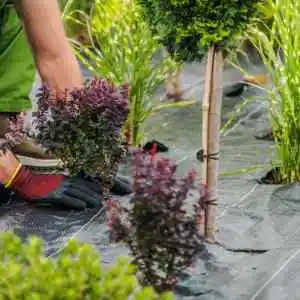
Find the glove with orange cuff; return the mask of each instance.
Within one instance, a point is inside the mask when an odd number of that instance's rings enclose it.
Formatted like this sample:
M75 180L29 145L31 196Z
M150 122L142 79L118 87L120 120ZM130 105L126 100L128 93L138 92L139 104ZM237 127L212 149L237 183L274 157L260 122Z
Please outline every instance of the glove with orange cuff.
M102 206L102 193L100 185L97 183L90 182L78 177L70 177L59 174L38 174L31 171L20 164L18 165L4 186L23 197L29 202L35 203L39 205L52 205L61 207L74 209L97 208Z

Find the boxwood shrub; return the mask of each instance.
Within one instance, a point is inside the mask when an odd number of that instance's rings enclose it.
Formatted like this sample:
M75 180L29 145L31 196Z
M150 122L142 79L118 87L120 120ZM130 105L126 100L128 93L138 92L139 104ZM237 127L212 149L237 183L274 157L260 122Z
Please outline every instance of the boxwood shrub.
M36 237L30 237L25 243L12 232L5 232L0 235L0 300L103 300L120 300L131 299L136 300L157 299L168 300L174 299L172 293L166 293L163 295L157 295L151 287L141 287L138 282L135 271L135 267L130 264L130 260L125 257L119 258L116 263L109 267L105 268L101 265L100 257L97 251L91 246L87 244L81 244L72 239L57 257L53 258L44 256L42 240Z

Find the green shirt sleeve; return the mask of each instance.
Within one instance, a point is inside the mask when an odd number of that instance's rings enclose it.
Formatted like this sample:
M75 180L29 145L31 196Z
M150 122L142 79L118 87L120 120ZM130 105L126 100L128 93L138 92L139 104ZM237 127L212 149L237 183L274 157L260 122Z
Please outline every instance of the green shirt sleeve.
M0 112L20 112L28 110L32 107L31 102L29 98L29 94L32 88L35 76L35 67L33 57L20 21L12 4L7 3L7 1L0 0Z

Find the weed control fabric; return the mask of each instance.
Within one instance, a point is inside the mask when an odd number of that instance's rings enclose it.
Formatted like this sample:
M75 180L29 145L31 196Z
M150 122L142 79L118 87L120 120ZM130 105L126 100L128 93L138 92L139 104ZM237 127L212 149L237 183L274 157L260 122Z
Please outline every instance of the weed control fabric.
M261 184L257 181L271 169L270 161L274 152L273 142L255 139L256 134L267 127L265 95L260 91L250 87L240 97L224 99L223 112L223 124L235 114L243 101L242 97L254 97L238 115L231 126L222 131L221 148L221 167L220 174L217 224L218 230L217 239L228 247L259 250L268 249L264 254L232 252L218 246L207 245L206 250L201 254L197 263L183 274L176 290L179 299L188 300L194 299L201 300L286 300L299 299L300 291L299 287L300 275L299 267L300 261L300 185L295 184L286 186ZM88 210L79 212L65 211L57 211L32 207L22 202L12 200L3 201L1 208L0 227L1 231L13 230L23 238L33 233L44 239L47 255L55 256L64 247L66 242L71 238L90 243L101 252L104 263L110 264L121 254L128 254L128 250L123 246L109 243L104 210ZM161 122L163 126L157 135L148 135L148 139L154 138L168 145L170 152L160 154L170 156L180 163L180 173L185 174L192 166L201 171L200 163L196 158L196 153L201 147L201 102L187 108L172 110L154 117L149 124L149 134L157 122ZM192 83L199 81L203 75L203 67L196 65L186 65L182 75L183 89L187 88ZM229 82L239 77L233 69L226 69L223 77ZM189 92L201 101L203 86L199 85ZM130 168L125 165L120 172L128 176Z

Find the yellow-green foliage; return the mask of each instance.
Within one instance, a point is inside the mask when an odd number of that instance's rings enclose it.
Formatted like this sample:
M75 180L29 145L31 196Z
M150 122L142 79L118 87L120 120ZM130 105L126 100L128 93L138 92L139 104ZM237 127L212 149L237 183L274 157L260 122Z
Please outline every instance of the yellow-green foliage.
M63 16L65 28L67 35L72 38L77 37L80 35L87 35L86 27L84 23L85 18L84 15L90 15L90 13L94 4L95 0L59 0L61 12Z
M44 257L42 243L40 239L36 237L31 237L27 243L23 243L20 238L9 232L0 235L0 300L125 300L129 299L136 300L170 300L175 299L171 293L158 296L151 287L141 288L138 283L135 273L135 269L129 262L127 258L119 258L115 264L106 269L102 266L98 252L90 246L86 244L80 244L73 240L69 242L66 248L61 252L57 258Z
M276 164L279 168L278 181L283 183L300 182L300 87L300 61L299 57L300 41L300 1L290 0L266 0L270 11L273 13L273 22L268 22L262 20L255 26L250 27L248 31L248 37L258 51L275 87L268 89L270 104L272 122L276 140L277 157Z
M157 111L166 108L187 105L195 102L179 102L168 104L162 104L160 99L153 99L156 90L160 87L168 77L176 72L178 67L174 60L170 57L159 59L159 55L162 48L159 36L152 33L142 14L140 9L135 0L95 0L95 6L92 14L92 18L87 19L90 36L92 43L92 47L81 46L78 50L77 54L86 67L90 69L93 74L107 79L118 85L127 82L130 86L130 110L128 119L125 127L129 131L130 143L136 146L143 143L145 122Z

